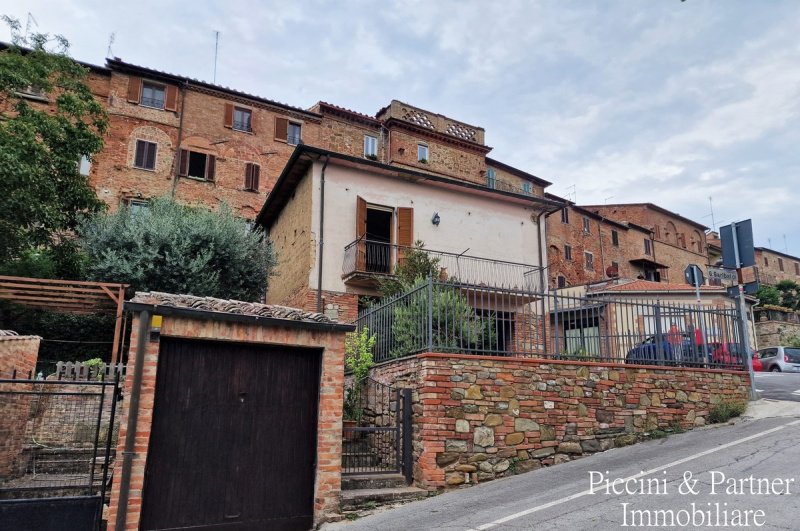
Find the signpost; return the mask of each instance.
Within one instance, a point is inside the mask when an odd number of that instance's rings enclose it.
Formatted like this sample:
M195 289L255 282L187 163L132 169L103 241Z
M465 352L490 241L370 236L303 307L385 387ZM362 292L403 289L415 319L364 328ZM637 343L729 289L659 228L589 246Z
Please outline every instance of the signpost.
M737 270L737 284L736 288L738 301L739 317L742 339L745 348L747 365L751 383L751 400L755 400L759 397L756 392L752 364L752 353L749 348L749 334L745 304L745 290L749 293L755 293L758 289L755 267L755 251L754 247L751 220L746 220L721 227L720 232L723 254L723 265ZM743 284L743 280L751 282Z
M708 267L708 278L711 280L717 280L721 282L727 282L738 283L738 275L736 269L731 269L712 267Z
M697 264L690 264L685 270L684 274L687 281L690 285L694 286L695 290L697 307L697 324L700 328L701 332L701 343L699 346L693 333L690 339L691 343L695 345L695 349L702 346L700 357L703 363L707 363L708 347L706 331L702 311L702 307L700 293L700 286L704 284L705 280L702 269Z

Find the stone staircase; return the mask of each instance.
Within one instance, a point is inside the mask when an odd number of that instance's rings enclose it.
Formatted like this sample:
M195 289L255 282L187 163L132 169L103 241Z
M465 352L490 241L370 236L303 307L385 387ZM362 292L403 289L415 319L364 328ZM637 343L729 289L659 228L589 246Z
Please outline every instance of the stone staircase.
M358 512L365 509L371 509L379 505L417 500L427 496L427 491L407 485L405 477L396 471L394 463L383 463L378 451L368 443L366 439L343 440L342 464L344 470L355 471L355 474L342 474L342 485L341 508L344 512Z
M378 473L374 474L342 475L341 508L343 512L354 512L390 503L405 502L426 498L428 494L426 490L407 485L404 476L398 473Z

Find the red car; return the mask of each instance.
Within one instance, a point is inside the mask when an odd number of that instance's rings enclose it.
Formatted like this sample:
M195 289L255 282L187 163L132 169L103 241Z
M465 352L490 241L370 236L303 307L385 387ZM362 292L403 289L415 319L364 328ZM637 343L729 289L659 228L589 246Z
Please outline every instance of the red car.
M742 355L742 348L739 343L731 342L719 343L715 344L712 356L713 363L718 364L727 368L736 368L742 365L744 358ZM756 351L753 355L753 371L762 371L763 367Z

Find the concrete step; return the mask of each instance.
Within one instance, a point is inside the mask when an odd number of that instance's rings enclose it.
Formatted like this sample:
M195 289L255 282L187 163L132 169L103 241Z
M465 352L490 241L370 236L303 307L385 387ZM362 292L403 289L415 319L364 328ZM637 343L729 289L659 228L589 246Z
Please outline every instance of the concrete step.
M406 480L403 475L396 473L388 473L384 474L369 474L347 475L342 475L342 490L375 489L398 488L402 488L407 486Z
M428 494L426 490L415 487L402 487L398 488L368 489L343 490L341 494L341 510L353 510L381 504L404 501L411 501L425 498Z

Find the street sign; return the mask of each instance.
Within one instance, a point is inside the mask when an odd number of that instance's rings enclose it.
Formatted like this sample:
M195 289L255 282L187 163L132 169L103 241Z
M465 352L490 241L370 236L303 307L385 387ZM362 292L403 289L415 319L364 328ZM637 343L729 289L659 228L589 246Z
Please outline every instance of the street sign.
M736 269L742 267L746 267L755 265L755 253L752 226L752 222L750 219L720 227L720 235L724 267Z
M688 284L689 284L696 288L704 284L705 280L702 269L698 265L694 264L690 264L685 270L685 278Z
M713 267L708 267L708 278L711 280L718 280L722 282L731 282L736 283L738 279L737 271L734 269L729 269Z

